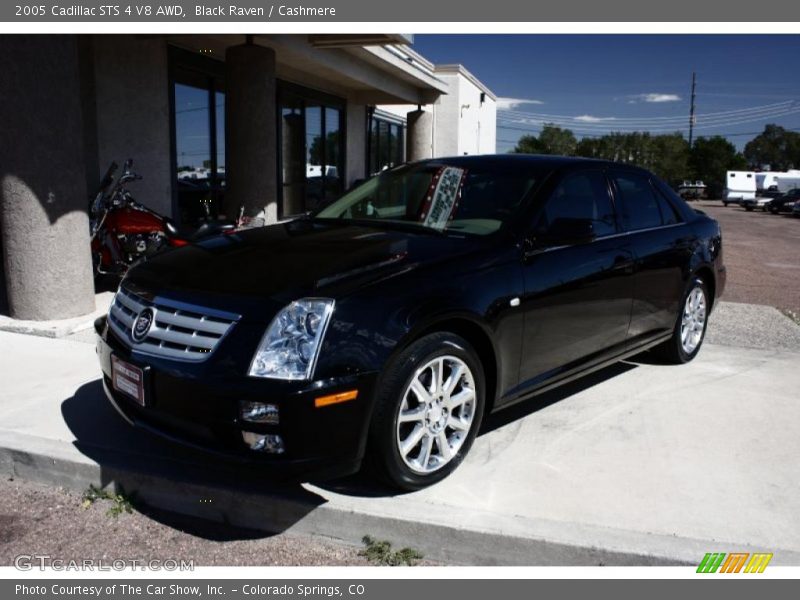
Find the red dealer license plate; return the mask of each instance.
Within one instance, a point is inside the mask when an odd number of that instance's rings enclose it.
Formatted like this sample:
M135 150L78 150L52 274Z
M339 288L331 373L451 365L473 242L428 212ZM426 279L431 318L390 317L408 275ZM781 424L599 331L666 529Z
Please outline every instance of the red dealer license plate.
M111 359L112 363L112 385L115 390L127 395L135 400L141 406L145 406L143 376L143 370L112 355Z

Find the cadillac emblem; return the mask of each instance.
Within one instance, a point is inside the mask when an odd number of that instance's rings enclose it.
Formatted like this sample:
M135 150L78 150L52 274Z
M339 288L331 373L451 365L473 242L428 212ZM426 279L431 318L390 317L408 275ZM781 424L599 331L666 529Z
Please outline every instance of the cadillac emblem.
M148 307L141 311L136 318L132 326L131 332L131 336L134 342L139 343L145 340L155 320L155 309Z

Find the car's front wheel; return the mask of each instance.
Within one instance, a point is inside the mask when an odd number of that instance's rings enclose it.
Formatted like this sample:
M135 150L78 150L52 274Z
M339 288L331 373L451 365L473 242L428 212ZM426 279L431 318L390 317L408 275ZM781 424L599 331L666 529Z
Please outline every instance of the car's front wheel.
M477 354L463 338L449 333L435 333L421 338L413 343L388 365L381 379L370 429L369 454L385 479L394 486L407 490L416 490L441 480L452 472L466 456L480 426L485 400L485 385L483 369Z

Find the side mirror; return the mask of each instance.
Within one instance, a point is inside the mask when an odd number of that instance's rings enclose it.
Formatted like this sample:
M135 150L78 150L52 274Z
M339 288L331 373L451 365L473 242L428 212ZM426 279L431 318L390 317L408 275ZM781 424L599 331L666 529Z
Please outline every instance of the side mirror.
M578 245L593 242L596 236L592 219L572 218L559 218L553 221L553 222L545 233L534 235L532 241L534 246L539 248L546 247Z

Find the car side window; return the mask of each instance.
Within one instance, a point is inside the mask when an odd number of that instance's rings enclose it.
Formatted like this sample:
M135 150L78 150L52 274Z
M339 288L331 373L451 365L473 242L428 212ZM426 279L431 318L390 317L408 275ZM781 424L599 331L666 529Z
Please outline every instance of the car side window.
M661 226L664 222L659 204L659 199L652 187L648 178L636 173L618 173L612 175L618 193L620 210L624 228L628 231L632 231Z
M616 230L614 211L608 188L608 184L603 172L598 170L572 173L565 176L547 200L534 228L537 233L545 234L557 219L588 219L593 222L594 232L597 237L615 234Z

